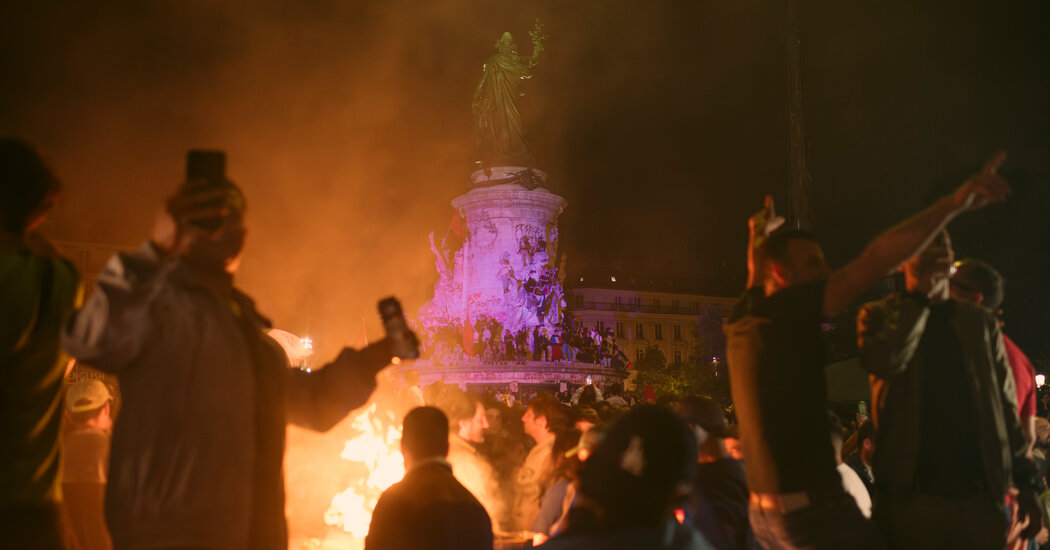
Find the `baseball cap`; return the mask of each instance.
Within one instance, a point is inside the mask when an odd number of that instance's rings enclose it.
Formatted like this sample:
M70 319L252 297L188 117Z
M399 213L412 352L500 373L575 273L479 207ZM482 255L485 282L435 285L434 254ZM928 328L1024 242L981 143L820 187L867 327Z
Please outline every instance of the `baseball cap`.
M98 380L81 380L70 387L67 392L66 401L67 409L72 413L78 413L93 410L101 407L107 402L111 400L112 396L105 384Z

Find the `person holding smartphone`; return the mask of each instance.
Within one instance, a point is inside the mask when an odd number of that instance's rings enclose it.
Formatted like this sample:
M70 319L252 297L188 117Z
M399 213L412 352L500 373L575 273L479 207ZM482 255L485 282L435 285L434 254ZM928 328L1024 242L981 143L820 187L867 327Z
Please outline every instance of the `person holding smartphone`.
M311 372L290 368L282 348L265 334L270 322L258 312L251 298L235 286L234 280L248 232L245 227L246 199L239 187L225 177L223 153L190 152L187 180L159 212L152 238L133 253L113 256L100 276L93 295L64 328L63 344L70 353L87 364L118 375L123 395L123 410L114 424L105 513L115 547L127 550L188 548L274 550L287 548L282 465L286 422L321 431L329 429L353 409L365 403L375 388L375 376L395 355L412 357L416 339L408 332L408 352L403 351L406 338L381 340L361 350L344 349L332 363ZM400 315L400 307L384 307L384 317Z

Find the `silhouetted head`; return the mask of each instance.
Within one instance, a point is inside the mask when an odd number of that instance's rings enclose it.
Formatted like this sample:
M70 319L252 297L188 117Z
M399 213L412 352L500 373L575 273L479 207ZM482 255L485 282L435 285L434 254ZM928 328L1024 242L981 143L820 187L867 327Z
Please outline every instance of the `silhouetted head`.
M448 452L448 419L442 411L434 407L417 407L409 412L404 418L401 444L402 452L406 460L406 466L430 458L444 458Z
M996 311L1002 303L1004 296L1004 278L994 267L980 260L967 258L954 263L954 273L950 281L952 297L973 302Z
M648 528L656 527L669 516L672 505L689 493L697 462L697 449L696 440L684 420L668 409L653 405L644 405L634 408L609 429L604 438L586 462L580 476L581 495L598 506L598 521L604 528L618 530L636 526Z
M764 258L763 270L766 290L777 291L791 286L828 278L832 272L824 256L823 250L813 235L808 232L799 230L784 230L775 232L769 237L763 246Z
M60 193L60 183L34 148L23 141L12 138L0 138L0 230L20 236L40 224Z
M190 265L207 270L218 270L234 273L239 267L246 240L247 231L245 226L246 198L238 186L229 180L216 187L224 192L223 198L218 200L227 211L217 222L217 228L204 230L211 236L194 239L184 256L185 261ZM196 192L201 188L201 182L189 182L180 187L179 194Z

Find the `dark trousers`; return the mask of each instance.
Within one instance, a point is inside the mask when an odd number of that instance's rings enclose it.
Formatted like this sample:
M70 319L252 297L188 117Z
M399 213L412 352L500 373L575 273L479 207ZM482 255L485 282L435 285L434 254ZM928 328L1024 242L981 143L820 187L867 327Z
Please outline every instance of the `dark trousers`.
M1004 548L1006 541L1007 522L1001 505L987 496L976 496L961 498L951 498L917 494L904 497L880 494L880 500L873 513L875 519L892 548L902 550L920 549L925 550L954 550Z
M881 537L875 524L863 517L851 496L844 493L840 496L812 504L805 508L785 513L751 506L749 512L752 529L758 543L768 550L883 550L887 548Z

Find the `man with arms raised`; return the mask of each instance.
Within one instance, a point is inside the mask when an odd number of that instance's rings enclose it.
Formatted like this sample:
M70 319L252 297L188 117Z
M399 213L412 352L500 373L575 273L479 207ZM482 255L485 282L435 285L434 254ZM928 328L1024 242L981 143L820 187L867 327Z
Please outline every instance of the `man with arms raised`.
M188 180L159 214L153 238L131 254L119 254L110 260L86 306L67 323L62 342L69 352L89 365L118 374L123 399L122 412L114 424L105 514L115 547L124 550L149 549L274 550L287 548L283 467L286 422L321 431L331 428L351 410L365 403L375 388L375 374L392 360L393 346L385 339L359 351L345 348L333 362L312 372L289 368L284 350L264 332L270 324L255 308L253 301L236 287L233 280L246 241L245 196L235 184L217 175L215 180Z
M751 521L756 537L768 548L794 549L884 548L876 529L862 517L852 498L844 492L827 430L825 364L820 325L822 319L839 311L921 249L953 218L966 210L1004 199L1009 190L1007 184L994 173L1005 157L1001 153L955 192L876 238L858 257L843 268L833 272L825 260L822 249L810 234L798 231L782 231L766 237L775 224L772 202L768 197L765 209L750 219L751 235L748 258L749 271L748 290L733 311L728 328L728 359L742 443L748 456L745 464L751 496Z

